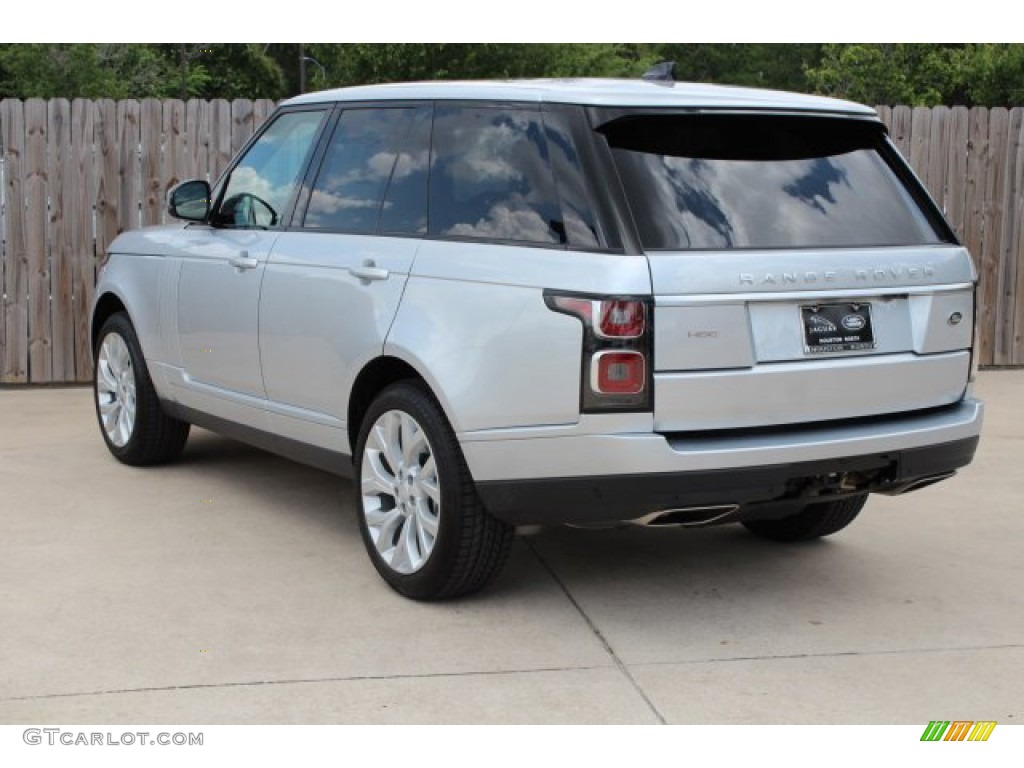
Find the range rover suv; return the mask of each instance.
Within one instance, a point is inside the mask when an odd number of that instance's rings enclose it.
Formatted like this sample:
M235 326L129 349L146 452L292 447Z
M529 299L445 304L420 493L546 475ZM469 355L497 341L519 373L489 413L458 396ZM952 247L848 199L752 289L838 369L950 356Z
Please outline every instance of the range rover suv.
M517 525L632 523L693 526L740 523L759 536L788 542L834 534L855 519L870 493L902 494L946 478L973 460L983 409L971 393L976 274L972 260L896 150L873 110L848 102L780 92L638 80L549 80L364 86L304 95L283 103L212 187L202 180L184 182L168 196L169 211L180 223L125 233L114 241L100 275L91 321L95 359L95 403L102 436L113 455L129 465L156 464L180 454L192 423L353 479L362 535L374 567L394 589L417 600L450 597L478 590L500 570Z

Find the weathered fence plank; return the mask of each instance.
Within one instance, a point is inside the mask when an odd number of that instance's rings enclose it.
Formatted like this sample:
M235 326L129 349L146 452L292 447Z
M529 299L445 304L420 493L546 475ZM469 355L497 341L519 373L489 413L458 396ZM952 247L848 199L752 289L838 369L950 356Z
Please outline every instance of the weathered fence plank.
M950 151L949 134L949 107L940 106L932 109L930 115L929 134L927 138L927 161L925 173L926 185L940 208L945 211L948 206L946 198L946 170Z
M994 179L997 183L992 190L992 239L993 257L999 265L998 277L998 289L995 296L995 326L992 332L995 338L993 358L995 365L1005 365L1013 359L1013 338L1014 290L1017 284L1017 259L1007 258L1009 249L1008 239L1013 231L1013 201L1010 197L1013 189L1013 172L1010 166L1013 156L1011 136L1015 134L1013 114L1002 110L999 121L992 120L992 126L1000 128L999 135L993 136L992 151L998 159L997 167L999 172ZM993 110L993 119L997 110Z
M979 337L979 359L982 365L992 365L992 335L984 331L992 326L994 315L994 294L997 282L995 265L986 260L986 252L984 247L986 207L985 194L990 152L989 139L989 116L987 108L979 108L970 112L967 162L965 179L966 189L963 242L971 252L979 273L978 306L978 321L982 331Z
M28 261L29 293L29 379L33 382L52 381L52 351L50 303L50 276L48 242L47 136L47 102L41 99L28 99L25 105L25 150L23 183L28 209L32 213L26 217L24 230Z
M140 131L141 109L139 102L134 100L118 101L117 110L117 122L118 154L120 159L119 178L119 202L116 233L141 226L140 202L142 194L142 179L140 165Z
M192 99L186 103L186 152L188 160L188 171L185 179L197 178L209 180L209 166L210 104L206 100Z
M95 246L97 254L105 254L120 228L119 204L121 189L121 175L122 171L117 114L117 105L113 101L104 99L97 103L94 132L96 145L94 156L94 169L96 184L94 203L96 225Z
M161 166L163 121L162 102L156 99L145 99L142 103L141 121L142 183L143 192L142 203L142 218L143 226L157 225L162 222L163 209L161 192L163 187Z
M948 150L945 157L940 156L937 161L945 163L946 193L945 208L951 224L959 237L964 238L966 228L965 216L967 173L967 164L969 152L969 113L965 107L960 106L952 108L948 117Z
M94 294L95 278L95 255L93 239L93 202L95 195L93 161L95 102L76 98L72 104L72 158L69 177L72 188L80 192L68 202L68 230L73 246L73 287L76 378L81 382L91 377L91 344L88 315Z
M215 182L220 175L226 168L232 156L231 143L232 130L230 102L223 100L216 100L211 103L212 114L211 119L210 170L211 182Z
M268 99L258 99L253 102L254 124L254 132L259 130L263 124L276 107L276 103L272 100Z
M231 147L231 154L235 155L244 145L254 131L254 117L252 100L247 99L236 99L231 104L232 124Z
M894 106L892 109L891 137L895 145L902 155L909 159L910 155L912 120L912 111L910 107L904 106Z
M916 173L924 185L928 188L928 142L930 135L931 109L921 107L915 107L912 112L911 123L911 136L909 160Z
M886 105L880 105L875 107L878 114L879 118L891 132L892 126L892 114L893 108Z
M1003 203L1002 199L1004 180L1006 174L1005 163L1007 139L1009 124L1009 112L1004 108L992 108L989 115L989 150L985 186L986 213L984 219L983 263L991 274L991 280L985 300L991 317L990 323L984 327L984 336L988 336L987 343L991 351L992 364L1000 364L1000 352L997 348L996 329L998 323L1002 273L1000 239L1002 235Z
M1005 242L1003 252L1004 258L1015 264L1015 283L1012 289L1014 308L1012 331L1010 339L1011 358L1008 362L1018 366L1024 364L1024 299L1021 294L1024 289L1024 266L1021 256L1024 245L1024 108L1017 107L1011 111L1011 142L1008 149L1008 180L1012 178L1007 201L1008 209L1004 221L1004 232ZM1006 227L1005 222L1010 222L1012 226Z
M52 381L73 381L76 376L74 354L73 253L74 247L71 233L68 227L68 207L76 195L70 173L72 149L71 136L71 106L67 99L53 99L48 106L48 127L50 143L47 172L50 194L51 325L52 329Z
M17 100L4 100L0 105L0 119L5 160L6 198L5 251L4 292L6 296L5 315L5 342L3 366L3 381L10 383L28 382L28 261L24 232L26 209L22 180L25 145L24 122L24 104Z
M163 220L167 221L166 210L166 198L169 190L185 179L192 178L185 145L187 131L185 103L179 100L165 101L163 107L163 129L165 150L164 154L160 203Z

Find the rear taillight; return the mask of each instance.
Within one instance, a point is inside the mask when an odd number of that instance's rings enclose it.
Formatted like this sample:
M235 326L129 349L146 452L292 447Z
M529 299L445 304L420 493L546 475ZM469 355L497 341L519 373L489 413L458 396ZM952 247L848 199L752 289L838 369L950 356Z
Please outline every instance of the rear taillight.
M643 353L631 351L602 350L593 355L591 366L591 389L598 394L626 394L635 395L643 392L646 382L646 362Z
M579 318L584 328L582 355L581 390L581 408L583 412L629 411L647 411L653 408L651 369L652 337L650 300L645 298L571 295L547 291L544 300L552 310Z
M643 302L635 300L598 301L598 311L600 319L595 328L596 334L603 338L637 338L643 335L645 327L646 307Z

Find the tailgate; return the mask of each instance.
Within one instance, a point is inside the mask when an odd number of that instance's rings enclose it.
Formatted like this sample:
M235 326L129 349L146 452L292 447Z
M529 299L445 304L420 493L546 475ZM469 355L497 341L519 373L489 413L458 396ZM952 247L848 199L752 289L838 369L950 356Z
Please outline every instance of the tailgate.
M969 374L974 306L974 271L968 252L956 245L909 248L828 250L789 253L748 251L659 253L649 255L655 296L655 428L661 432L744 428L865 417L951 405L963 396Z

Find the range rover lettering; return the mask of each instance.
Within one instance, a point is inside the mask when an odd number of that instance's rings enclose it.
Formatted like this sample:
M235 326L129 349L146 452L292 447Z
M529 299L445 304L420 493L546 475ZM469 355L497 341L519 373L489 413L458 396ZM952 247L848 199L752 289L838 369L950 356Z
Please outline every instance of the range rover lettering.
M768 540L801 541L835 533L855 519L871 493L902 495L948 477L973 460L983 409L971 392L976 274L972 260L893 145L874 111L858 104L799 94L669 82L582 79L373 85L303 95L283 102L216 182L184 181L167 198L175 224L124 233L113 242L100 275L90 322L95 359L95 402L102 438L115 458L132 465L157 464L180 455L192 423L352 479L362 537L373 565L392 588L414 599L450 598L480 589L501 569L517 525L627 523L684 526L738 523Z

